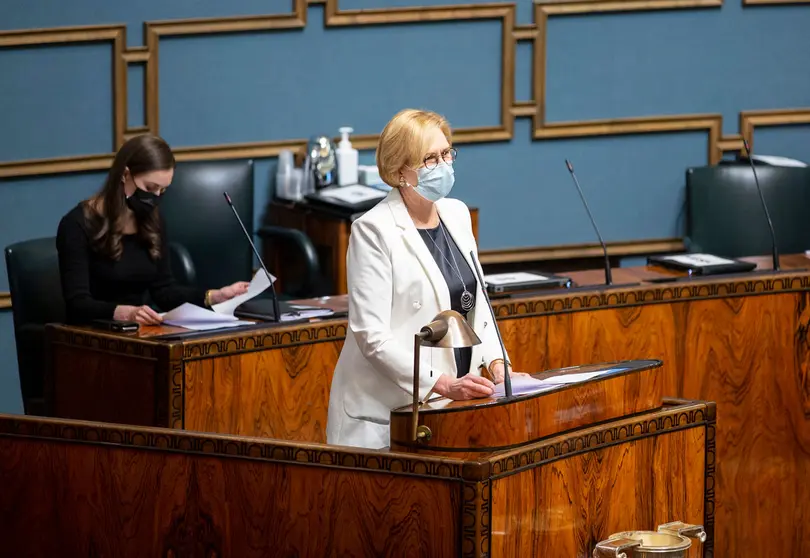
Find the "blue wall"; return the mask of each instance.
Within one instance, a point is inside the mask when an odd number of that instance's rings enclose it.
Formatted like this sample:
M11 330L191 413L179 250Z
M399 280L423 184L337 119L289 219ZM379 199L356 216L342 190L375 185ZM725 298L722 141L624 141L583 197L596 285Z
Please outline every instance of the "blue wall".
M323 6L312 6L305 30L165 38L160 40L160 133L175 147L298 138L336 133L339 126L352 125L358 133L378 133L392 113L408 105L442 111L456 127L500 125L501 67L501 22L489 21L323 28ZM737 133L739 111L810 107L810 6L742 7L740 0L727 0L723 8L551 17L547 25L546 114L548 122L701 113L722 114L724 134ZM628 240L682 236L683 230L684 169L707 163L707 133L690 132L533 141L531 119L517 119L512 141L459 146L456 196L481 209L480 234L482 249L590 242L593 238L563 165L563 158L571 158L608 240ZM113 139L112 54L108 44L84 44L0 49L0 156L0 162L109 152ZM100 24L126 24L128 46L143 45L143 21L288 12L291 0L213 0L116 2L88 0L79 4L57 0L6 0L0 4L0 30ZM0 184L0 246L32 237L53 235L60 216L101 185L102 172L3 180ZM810 160L810 126L756 129L756 151ZM10 312L0 312L0 411L20 411ZM519 43L516 55L515 100L532 100L532 43ZM129 66L128 125L144 124L143 67ZM475 0L340 0L340 9L466 4ZM256 219L260 218L271 193L275 161L263 160L256 165ZM518 23L532 23L532 2L518 0ZM8 289L4 263L0 263L0 291ZM371 163L374 153L365 151L360 157Z

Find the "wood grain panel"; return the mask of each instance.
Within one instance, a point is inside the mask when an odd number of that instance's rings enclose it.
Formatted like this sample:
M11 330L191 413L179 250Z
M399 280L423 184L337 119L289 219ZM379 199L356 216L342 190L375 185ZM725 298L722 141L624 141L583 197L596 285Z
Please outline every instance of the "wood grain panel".
M705 429L691 428L609 447L565 458L494 481L492 491L492 556L496 558L511 556L542 556L546 558L589 557L595 545L614 533L625 530L653 529L658 525L675 519L702 525L704 518L704 455Z
M340 353L342 342L303 345L270 351L244 353L190 361L185 364L185 419L184 428L196 431L267 437L306 442L325 442L328 405L332 374Z
M72 419L99 420L137 425L155 425L158 401L156 395L155 360L131 357L124 354L105 353L85 350L79 348L56 344L51 347L51 358L58 362L59 366L48 383L49 414Z
M440 455L471 457L530 443L557 433L654 409L660 406L662 397L658 390L654 376L660 372L659 363L651 364L650 368L611 376L531 396L519 397L508 403L494 399L465 401L451 401L443 399L423 405L419 414L419 423L428 427L432 434L429 440L418 443L412 442L410 405L391 412L391 448L395 450Z
M151 556L184 558L199 557L363 557L460 556L460 482L298 465L106 446L0 438L0 469L4 504L0 510L0 532L3 536L3 555L18 557L89 556L121 558Z
M810 485L806 481L810 476L810 418L803 411L800 371L801 346L794 346L800 332L798 322L804 313L807 293L784 296L763 296L721 301L700 301L689 304L682 340L690 349L685 355L682 396L708 396L717 402L718 416L717 449L718 459L717 490L717 556L765 555L780 556L802 556L810 554L810 543L805 526L810 525Z
M808 401L808 324L810 317L807 292L678 302L501 321L504 337L518 369L539 369L638 357L659 358L666 363L657 377L663 395L716 401L718 410L717 449L717 556L742 556L749 552L787 556L810 554L810 539L799 537L795 526L810 523L810 486L799 479L810 478L810 417Z

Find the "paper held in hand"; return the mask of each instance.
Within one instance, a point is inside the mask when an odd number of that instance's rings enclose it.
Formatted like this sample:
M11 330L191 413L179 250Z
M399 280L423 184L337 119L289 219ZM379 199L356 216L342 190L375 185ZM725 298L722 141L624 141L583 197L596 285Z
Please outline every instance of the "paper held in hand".
M216 304L210 310L190 303L186 303L162 315L164 324L199 331L211 330L250 324L252 322L240 320L234 316L234 312L239 305L255 297L265 291L271 284L264 270L260 269L255 274L249 285L247 292L222 303ZM276 278L271 275L274 283Z
M541 380L528 376L512 376L512 389L513 395L524 395L542 392L564 385L567 385L586 381L595 377L606 375L621 369L610 368L593 372L587 372L561 375L555 376ZM494 397L505 397L505 389L504 382L496 385Z

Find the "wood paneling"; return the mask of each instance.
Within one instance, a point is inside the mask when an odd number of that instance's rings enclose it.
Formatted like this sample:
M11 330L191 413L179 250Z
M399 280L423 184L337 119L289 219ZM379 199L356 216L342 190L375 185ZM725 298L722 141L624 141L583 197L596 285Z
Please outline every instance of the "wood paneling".
M48 380L46 402L49 414L66 418L92 420L102 417L114 417L119 423L148 426L156 424L158 400L156 396L156 361L142 358L134 358L112 353L98 353L64 345L51 345L49 357L62 364Z
M676 520L702 525L704 521L704 492L705 430L694 428L568 457L524 473L495 480L492 487L492 556L541 556L551 558L587 557L597 543L620 531L635 530L653 530L657 525Z
M716 277L659 284L643 283L614 289L593 288L506 299L495 303L503 336L516 370L533 372L580 364L642 358L661 359L665 365L655 373L656 389L663 395L717 401L719 417L717 435L717 556L741 556L744 551L767 556L774 547L784 556L810 555L810 541L798 536L797 526L810 523L810 486L804 480L810 477L810 355L807 337L810 323L810 273L803 271L779 273L761 272L733 277ZM243 362L232 359L264 352L276 354L262 358L272 367L239 364L236 374L222 366L223 383L238 377L255 393L234 389L227 405L211 396L199 406L196 395L185 402L218 428L233 424L218 416L217 406L250 413L238 427L277 432L290 427L299 435L322 436L323 430L283 417L283 411L297 408L270 398L293 393L306 403L310 425L325 425L327 403L315 401L324 394L347 327L345 320L331 320L307 325L269 327L256 331L221 333L170 344L152 339L148 330L127 338L86 330L56 327L59 342L97 354L116 351L136 359L155 354L161 346L178 354L165 361L190 366L196 382L199 361L224 357L222 363ZM183 417L183 369L168 368L160 392L171 399L171 416ZM646 268L616 270L637 281L670 275ZM259 410L267 378L283 380L280 389L267 392L269 411ZM806 264L806 257L783 258L784 268ZM278 357L293 348L313 346L311 353L304 349ZM586 282L589 274L571 274ZM305 397L304 386L316 391ZM278 421L272 426L255 421ZM591 279L601 280L598 270ZM255 373L249 381L241 379Z
M480 558L499 555L500 517L507 529L531 524L545 512L535 509L515 519L515 504L524 502L532 485L550 502L558 487L545 485L541 479L556 478L561 463L579 459L598 464L590 478L596 486L613 487L610 496L623 501L627 517L648 518L650 508L669 506L680 513L680 503L704 502L703 523L712 525L712 498L714 405L700 402L665 402L662 409L565 433L485 460L466 461L314 444L293 444L270 439L197 434L171 430L0 415L0 481L4 489L0 520L0 538L9 556L41 557L62 556L211 556L295 556L319 558L326 556L414 556ZM579 521L561 525L551 536L566 540L578 537L582 525L592 525L595 534L625 525L599 507L568 509L579 502L562 502L548 513L576 515ZM519 533L527 545L544 549L549 532L528 529ZM666 493L638 489L658 486L659 478L669 481ZM701 450L671 442L671 438L697 441ZM635 465L636 484L625 479L629 462ZM591 539L580 541L581 555L589 555ZM706 459L692 458L705 449ZM711 530L706 549L711 549Z
M807 310L808 293L802 292L618 308L502 321L501 329L516 370L534 370L637 357L662 359L666 364L658 375L663 395L716 401L718 410L717 535L718 556L742 556L746 553L794 556L810 553L810 540L793 537L794 526L810 522L810 486L798 479L810 478L810 415L807 411L806 334L810 315Z
M0 438L0 477L4 486L0 523L4 555L18 557L90 556L125 558L151 556L185 558L302 556L307 557L382 556L403 557L420 556L459 557L461 486L459 482L372 472L189 454L178 452L145 451L108 446Z
M655 379L660 372L660 361L642 363L632 372L615 373L595 381L567 386L563 388L530 396L518 397L508 403L492 399L451 402L445 399L422 405L418 422L431 430L431 439L418 442L412 441L412 405L391 412L391 448L395 450L440 455L472 457L484 455L537 441L560 432L576 429L588 424L608 421L657 408L661 401L660 382ZM558 372L549 372L536 377L557 376ZM577 369L570 372L588 371Z
M328 404L332 373L312 374L311 370L334 370L342 347L342 342L303 345L276 351L254 352L189 361L185 365L184 428L189 430L255 436L304 441L325 441Z
M480 250L480 262L484 265L531 262L535 261L564 260L581 259L585 258L602 259L604 254L601 245L597 243L587 243L557 246L544 246L517 248ZM684 240L677 238L636 241L607 242L609 257L620 257L646 255L661 253L669 253L685 251ZM593 267L599 267L598 263Z

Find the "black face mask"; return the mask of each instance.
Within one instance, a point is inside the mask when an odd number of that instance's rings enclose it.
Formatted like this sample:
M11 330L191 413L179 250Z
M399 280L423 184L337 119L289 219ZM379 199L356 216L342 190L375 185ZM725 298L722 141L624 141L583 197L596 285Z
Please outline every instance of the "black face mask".
M136 187L135 192L130 197L126 198L126 202L129 207L138 218L146 217L157 207L160 197L156 194L146 191Z

